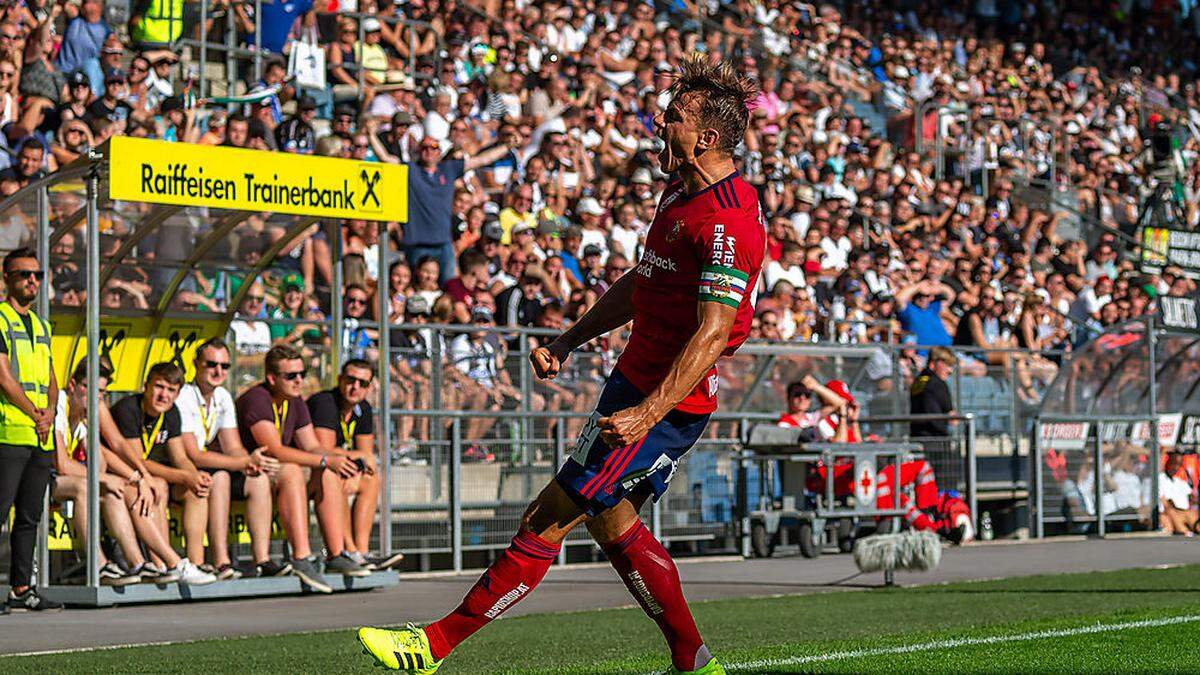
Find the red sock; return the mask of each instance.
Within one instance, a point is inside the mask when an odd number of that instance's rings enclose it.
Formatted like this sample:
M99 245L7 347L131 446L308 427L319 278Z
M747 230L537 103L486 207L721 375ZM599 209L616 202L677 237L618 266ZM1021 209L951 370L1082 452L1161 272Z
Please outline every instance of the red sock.
M612 565L648 616L657 623L671 649L673 665L680 671L691 671L706 665L711 657L700 636L683 594L677 568L661 543L639 521L615 541L602 546Z
M443 659L460 643L516 603L536 587L558 555L560 546L548 542L532 532L520 531L513 539L511 544L483 574L454 611L426 628L432 654L437 659Z

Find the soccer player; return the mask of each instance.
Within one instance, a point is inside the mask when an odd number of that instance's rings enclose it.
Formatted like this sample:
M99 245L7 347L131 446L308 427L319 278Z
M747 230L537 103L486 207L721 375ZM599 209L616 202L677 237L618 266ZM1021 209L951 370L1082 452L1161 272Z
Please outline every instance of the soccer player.
M358 465L359 474L343 482L343 488L347 498L354 495L355 499L352 511L346 501L345 522L350 524L345 533L345 555L368 569L387 569L403 560L403 554L396 553L378 562L368 563L365 553L369 551L369 540L374 521L381 484L378 476L374 445L375 441L373 411L366 399L373 380L373 371L369 362L361 359L351 359L344 364L340 373L337 387L315 394L306 401L317 439L322 446L342 448L348 457Z
M482 576L452 613L422 629L412 624L401 630L359 629L358 640L380 665L413 673L432 674L457 645L526 596L539 583L559 553L564 538L574 527L584 523L646 614L659 625L670 649L674 672L724 673L700 636L682 592L678 571L664 548L642 524L637 513L648 498L664 494L678 462L700 436L716 406L718 357L732 354L748 335L753 315L752 291L758 280L765 253L766 233L756 193L736 172L731 154L744 134L755 87L728 63L712 64L698 54L684 62L668 108L654 120L665 146L659 154L662 171L676 176L663 193L639 265L616 282L579 321L550 344L533 351L530 357L538 377L554 378L574 349L633 320L631 337L573 451L556 476L527 509L512 543Z
M223 339L213 338L201 344L195 352L195 379L183 386L176 403L181 416L184 443L189 457L198 468L212 477L212 484L208 501L208 539L213 571L220 580L238 579L243 574L231 563L228 545L228 523L231 499L244 500L253 556L258 576L285 576L291 572L291 565L273 562L269 557L272 511L270 478L278 469L279 463L260 447L249 453L239 437L234 399L224 386L231 366L231 353ZM202 556L191 560L198 565L203 565L203 549L189 547L190 553Z

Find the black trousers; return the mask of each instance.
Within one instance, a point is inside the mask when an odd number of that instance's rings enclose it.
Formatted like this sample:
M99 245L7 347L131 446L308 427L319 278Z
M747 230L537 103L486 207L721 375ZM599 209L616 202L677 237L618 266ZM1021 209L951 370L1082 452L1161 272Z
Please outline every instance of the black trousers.
M44 499L49 482L53 465L53 454L33 446L21 446L0 444L0 514L7 514L10 508L15 505L15 516L10 537L12 559L9 576L11 586L29 586L32 578L33 555L36 542L38 525L42 515Z

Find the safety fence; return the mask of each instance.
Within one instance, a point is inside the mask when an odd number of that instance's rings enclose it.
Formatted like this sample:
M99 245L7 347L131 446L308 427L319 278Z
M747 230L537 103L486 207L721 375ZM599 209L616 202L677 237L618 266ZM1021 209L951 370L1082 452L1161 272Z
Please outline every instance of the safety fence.
M567 431L587 418L586 413L443 411L395 411L394 417L409 416L429 420L445 437L407 445L402 453L393 453L390 485L385 494L384 512L391 512L391 545L418 559L420 569L430 569L445 560L455 571L469 566L471 553L500 551L506 547L528 505L549 482L577 440ZM709 431L677 465L668 491L642 514L657 538L677 549L705 552L741 550L742 518L738 495L738 471L744 434L753 424L775 424L777 414L718 412L713 416ZM863 418L862 427L887 434L872 440L919 442L922 454L934 467L940 489L958 489L974 510L976 502L976 470L974 418L969 415ZM784 498L778 474L755 466L742 467L748 504ZM568 537L559 561L587 559L596 552L584 528L579 528ZM957 422L948 436L933 438L912 437L908 423L932 419ZM549 434L521 441L522 428L544 427ZM481 421L492 427L485 436L466 430Z

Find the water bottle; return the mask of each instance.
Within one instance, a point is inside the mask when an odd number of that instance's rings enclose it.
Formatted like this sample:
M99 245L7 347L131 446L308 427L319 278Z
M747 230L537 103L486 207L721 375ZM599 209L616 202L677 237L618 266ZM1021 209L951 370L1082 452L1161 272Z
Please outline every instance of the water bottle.
M983 541L991 541L994 537L994 531L990 512L984 511L981 516L980 521L980 539Z

